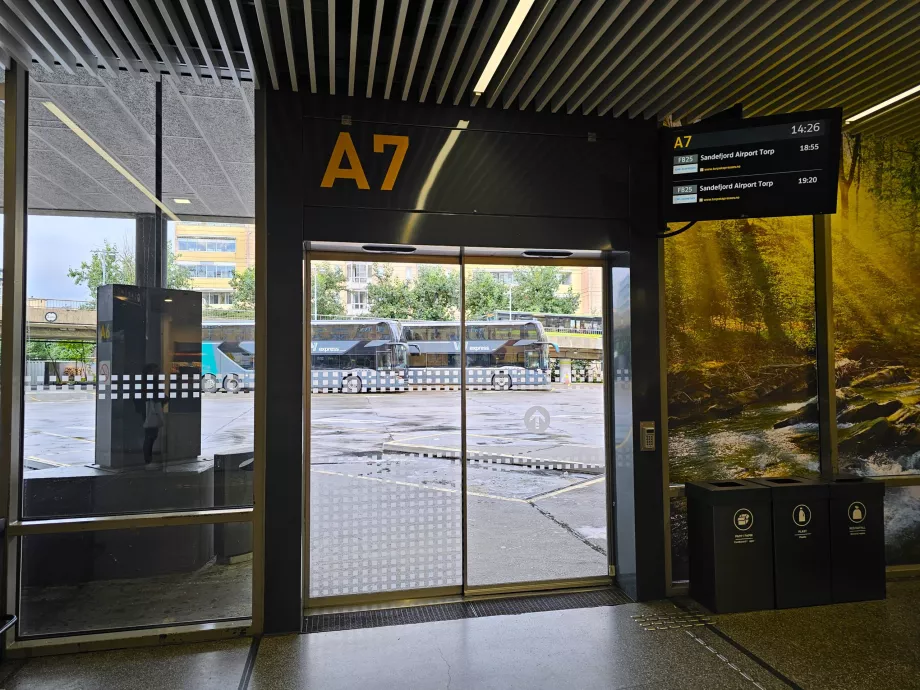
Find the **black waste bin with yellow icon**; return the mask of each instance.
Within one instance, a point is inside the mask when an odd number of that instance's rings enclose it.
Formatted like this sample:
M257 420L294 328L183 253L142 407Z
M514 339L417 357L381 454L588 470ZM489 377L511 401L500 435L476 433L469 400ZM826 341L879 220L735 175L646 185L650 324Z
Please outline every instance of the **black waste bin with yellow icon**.
M885 547L884 522L884 499L885 487L883 483L854 476L840 476L830 483L830 496L831 572L832 596L835 603L884 599L886 595Z
M829 512L828 500L830 492L828 484L819 480L795 477L770 477L750 480L772 489L775 597L777 608L788 608L831 604L831 566Z
M771 502L771 488L748 481L734 480L686 483L688 505L688 540L690 567L690 596L714 613L730 613L774 608L774 583Z

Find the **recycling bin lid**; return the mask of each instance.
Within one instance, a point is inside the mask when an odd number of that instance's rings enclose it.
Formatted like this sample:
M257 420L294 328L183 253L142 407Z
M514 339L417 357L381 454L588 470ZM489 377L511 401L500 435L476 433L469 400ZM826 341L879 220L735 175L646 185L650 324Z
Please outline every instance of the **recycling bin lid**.
M818 479L802 477L764 477L749 480L756 483L770 488L778 499L794 499L799 496L811 498L827 498L829 494L829 487L827 483Z
M687 497L712 505L725 505L732 504L740 500L769 502L771 498L770 489L766 486L742 479L733 479L729 480L698 481L685 483L685 490Z
M857 475L843 474L835 477L829 484L831 496L835 498L845 498L862 496L875 497L883 497L885 493L885 486L884 482Z

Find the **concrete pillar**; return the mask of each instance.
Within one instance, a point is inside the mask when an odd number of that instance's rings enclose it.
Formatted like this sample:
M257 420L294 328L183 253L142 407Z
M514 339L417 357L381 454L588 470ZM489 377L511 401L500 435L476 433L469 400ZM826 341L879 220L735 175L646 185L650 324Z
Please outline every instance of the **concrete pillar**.
M136 284L141 287L156 287L163 288L167 287L166 223L166 219L160 214L137 214L136 221L135 258Z
M560 373L560 379L563 384L568 385L572 383L572 359L559 359Z

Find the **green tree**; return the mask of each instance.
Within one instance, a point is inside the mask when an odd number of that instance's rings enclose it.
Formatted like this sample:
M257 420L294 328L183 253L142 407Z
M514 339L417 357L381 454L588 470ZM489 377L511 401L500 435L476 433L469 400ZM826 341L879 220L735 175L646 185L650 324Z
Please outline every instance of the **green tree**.
M68 269L68 276L73 279L76 285L85 285L89 293L88 302L95 306L97 290L99 286L107 284L136 284L135 257L133 251L121 247L104 239L103 249L93 252L90 260L82 262L79 267ZM167 287L171 289L186 289L191 287L191 276L189 268L177 264L171 242L167 242Z
M481 270L474 270L466 282L466 314L468 319L482 318L487 314L508 306L508 287L500 282L493 273Z
M344 272L341 267L324 262L317 262L314 267L311 278L313 283L311 298L311 305L312 313L319 315L332 316L341 316L345 313L340 294L345 290L346 281Z
M446 321L457 317L459 301L460 283L459 270L447 270L441 265L420 265L417 276L411 287L410 295L413 318L421 320Z
M514 270L513 274L512 307L514 311L522 311L567 314L576 314L580 301L580 296L572 291L571 287L560 295L560 290L566 277L566 273L553 266L536 266Z
M242 272L235 272L230 281L230 286L233 291L231 298L234 307L241 309L253 309L255 304L255 282L254 267L248 267Z
M371 270L371 278L368 284L368 298L369 314L383 318L406 319L413 317L414 307L413 294L409 282L398 278L391 264L380 264L374 263Z

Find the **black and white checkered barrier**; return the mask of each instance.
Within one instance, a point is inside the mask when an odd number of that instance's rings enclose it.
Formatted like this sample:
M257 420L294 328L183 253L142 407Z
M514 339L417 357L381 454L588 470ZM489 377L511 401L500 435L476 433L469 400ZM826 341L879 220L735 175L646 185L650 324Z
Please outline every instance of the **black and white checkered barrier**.
M157 399L200 398L200 379L197 375L183 374L156 375L148 374L141 374L129 375L122 375L100 376L96 386L98 399Z
M547 386L550 382L547 373L541 370L526 369L518 367L510 367L506 369L489 369L468 368L466 379L468 388L475 390L506 389L509 376L511 389L533 389ZM409 382L411 390L457 390L460 385L461 372L459 368L419 368L409 370Z
M63 376L59 377L29 376L24 376L24 391L91 391L95 390L96 383L94 379L90 379L84 376Z
M395 372L362 369L349 371L335 370L315 370L311 372L311 393L365 393L388 392L404 392L408 390L407 382Z
M586 474L605 474L605 465L588 461L595 458L583 458L575 456L570 460L566 458L554 461L546 458L536 458L523 454L513 454L485 451L467 450L468 462L483 466L495 466L487 469L512 470L516 468L578 472ZM454 463L460 460L461 453L457 450L442 449L427 451L419 451L399 450L399 444L384 444L385 453L409 457L445 459Z

